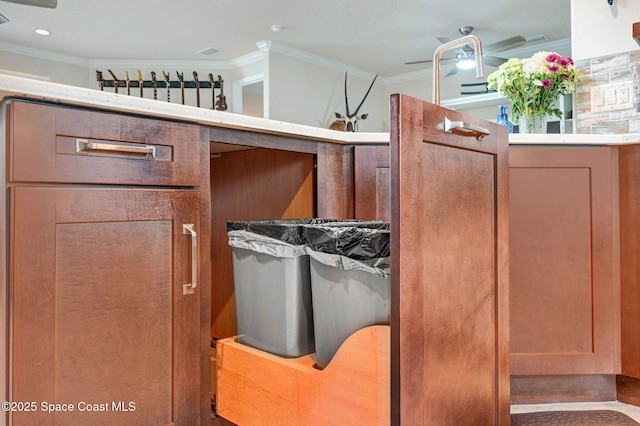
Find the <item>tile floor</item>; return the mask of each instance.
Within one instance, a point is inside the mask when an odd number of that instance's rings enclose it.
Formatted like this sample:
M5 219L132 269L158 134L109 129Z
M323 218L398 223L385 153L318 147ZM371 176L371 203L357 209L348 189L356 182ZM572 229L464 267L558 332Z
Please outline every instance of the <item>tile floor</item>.
M557 411L580 410L613 410L621 412L625 414L640 423L640 407L615 401L609 402L595 402L573 403L530 404L514 405L511 406L511 413L519 413L545 411Z

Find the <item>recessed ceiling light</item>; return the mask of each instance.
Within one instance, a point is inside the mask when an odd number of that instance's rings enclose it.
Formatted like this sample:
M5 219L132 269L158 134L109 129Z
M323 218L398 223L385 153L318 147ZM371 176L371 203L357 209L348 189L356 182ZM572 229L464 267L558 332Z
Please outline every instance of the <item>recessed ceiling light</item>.
M46 36L50 35L50 32L45 29L36 29L35 32L39 35Z
M277 25L272 25L271 28L273 32L278 32L282 31L284 27L282 25L276 24Z

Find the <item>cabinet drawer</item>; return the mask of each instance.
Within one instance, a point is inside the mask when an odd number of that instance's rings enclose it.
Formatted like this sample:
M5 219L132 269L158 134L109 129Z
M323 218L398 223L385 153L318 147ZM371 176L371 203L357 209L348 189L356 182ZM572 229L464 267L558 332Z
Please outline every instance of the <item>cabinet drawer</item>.
M9 180L16 182L40 182L186 186L199 186L199 151L200 133L199 126L103 112L17 101L12 101L7 106L7 128L9 144Z

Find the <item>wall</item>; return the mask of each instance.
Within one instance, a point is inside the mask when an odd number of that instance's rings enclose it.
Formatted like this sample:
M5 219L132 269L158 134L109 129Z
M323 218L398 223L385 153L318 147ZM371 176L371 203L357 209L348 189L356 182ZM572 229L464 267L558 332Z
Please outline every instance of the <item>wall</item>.
M326 66L303 60L281 53L269 51L268 78L270 106L270 118L318 127L327 128L335 119L335 112L346 114L344 88L345 71L347 71L347 89L350 110L352 114L364 97L375 75L351 72L347 66ZM388 121L388 102L384 103L384 89L380 83L376 82L358 114L368 113L367 119L359 121L359 132L378 132L384 130Z
M614 5L610 7L606 0L571 0L572 55L575 60L581 60L610 55L638 49L637 45L631 36L632 32L632 23L640 21L640 3L636 0L614 0Z
M61 56L48 55L44 52L35 52L31 55L13 51L0 43L0 69L3 72L13 72L18 75L22 74L26 74L37 77L38 79L76 86L88 87L89 83L87 76L87 71L88 61L83 61L77 58L73 58Z

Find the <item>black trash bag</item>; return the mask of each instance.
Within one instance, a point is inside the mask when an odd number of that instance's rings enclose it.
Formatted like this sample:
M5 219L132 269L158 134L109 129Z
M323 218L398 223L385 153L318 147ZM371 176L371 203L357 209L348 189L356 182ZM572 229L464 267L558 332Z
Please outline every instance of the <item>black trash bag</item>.
M302 226L306 225L329 225L337 227L342 227L346 226L355 227L368 227L374 229L389 229L389 222L377 221L363 221L347 219L330 219L308 218L300 219L285 219L263 220L231 221L227 221L227 232L232 231L246 231L280 240L293 245L301 245L306 243L303 234Z
M359 268L358 265L362 265L362 269L380 276L385 277L389 275L390 267L390 232L387 221L386 225L376 228L343 225L335 226L330 223L318 225L307 225L303 227L303 235L309 254L314 254L314 258L326 264L343 269ZM319 256L320 252L332 256Z

